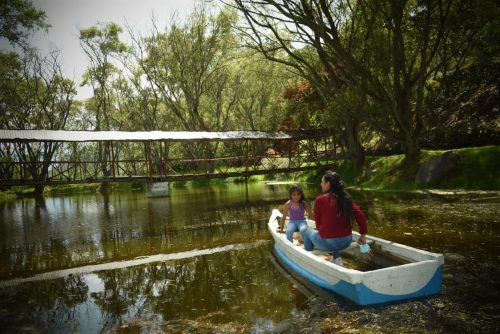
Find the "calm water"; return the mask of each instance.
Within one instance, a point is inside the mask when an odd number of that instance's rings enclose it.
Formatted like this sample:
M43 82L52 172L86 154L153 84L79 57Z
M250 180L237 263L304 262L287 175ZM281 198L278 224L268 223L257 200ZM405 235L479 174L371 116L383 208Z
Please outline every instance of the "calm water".
M266 224L271 210L286 201L288 185L270 185L254 183L247 186L235 184L179 188L171 187L171 197L147 199L145 192L114 192L107 196L98 193L60 197L48 197L38 203L33 199L19 199L0 202L0 332L61 333L179 333L314 333L344 331L373 332L500 332L500 242L499 193L431 195L406 195L386 193L350 192L368 216L370 234L445 255L442 295L395 304L361 308L340 297L320 291L297 280L276 262ZM320 191L319 186L305 186L306 196L313 199Z

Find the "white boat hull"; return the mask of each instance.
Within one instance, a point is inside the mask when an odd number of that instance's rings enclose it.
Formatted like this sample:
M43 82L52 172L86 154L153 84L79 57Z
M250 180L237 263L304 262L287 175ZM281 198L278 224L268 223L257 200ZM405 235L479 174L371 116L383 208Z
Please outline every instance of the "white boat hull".
M444 258L441 254L432 253L367 235L367 241L372 242L384 252L393 256L403 259L409 263L368 271L361 271L339 266L287 241L285 234L276 232L278 222L276 218L282 216L278 210L274 210L268 222L268 227L275 241L274 249L278 258L297 274L316 285L341 295L361 305L368 305L421 297L441 293L441 275ZM353 239L357 239L359 235L353 231Z

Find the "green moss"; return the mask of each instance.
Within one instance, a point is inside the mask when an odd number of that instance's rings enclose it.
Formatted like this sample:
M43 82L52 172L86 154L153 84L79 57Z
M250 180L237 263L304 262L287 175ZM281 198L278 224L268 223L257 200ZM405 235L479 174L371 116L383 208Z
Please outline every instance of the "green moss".
M84 184L73 184L63 185L47 186L44 191L45 193L54 194L62 194L67 195L85 193L95 193L99 187L99 183L86 183Z
M16 187L12 187L11 189L3 191L0 192L0 199L5 199L19 197L29 196L33 193L34 189L33 187L22 186L18 186Z
M470 148L453 150L459 157L459 166L457 170L446 177L439 185L440 188L449 189L459 188L475 190L500 190L500 146L485 146L487 147Z
M344 160L340 162L336 164L336 165L332 170L338 173L347 184L356 184L359 177L362 171L360 170L355 168L350 160Z
M470 148L466 148L453 150L459 157L459 164L457 168L443 179L435 188L442 189L496 190L500 189L500 174L499 170L500 162L500 146L486 146L488 147ZM403 155L395 155L386 157L371 157L367 158L367 168L365 174L361 177L362 181L359 185L364 188L387 190L411 190L424 189L426 186L415 183L415 176L419 165L409 166L405 164ZM421 155L420 165L427 162L432 158L444 153L446 151L440 150L432 151L426 150L422 150Z
M415 167L405 164L404 155L392 155L394 156L380 157L367 157L367 167L364 174L361 176L361 181L360 186L368 188L398 190L401 189L414 189L415 187L413 178Z

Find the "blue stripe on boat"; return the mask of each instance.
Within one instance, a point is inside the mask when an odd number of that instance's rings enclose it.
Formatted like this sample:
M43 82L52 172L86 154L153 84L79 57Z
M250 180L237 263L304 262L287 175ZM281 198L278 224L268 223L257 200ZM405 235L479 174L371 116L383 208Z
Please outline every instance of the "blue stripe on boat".
M316 285L350 299L360 305L367 305L391 302L405 299L416 298L441 293L441 266L437 269L432 278L423 288L413 293L400 295L389 295L376 292L370 289L363 284L350 284L342 280L341 280L336 284L332 284L317 276L309 272L294 262L283 253L278 244L275 244L274 248L279 258L289 267L298 274Z

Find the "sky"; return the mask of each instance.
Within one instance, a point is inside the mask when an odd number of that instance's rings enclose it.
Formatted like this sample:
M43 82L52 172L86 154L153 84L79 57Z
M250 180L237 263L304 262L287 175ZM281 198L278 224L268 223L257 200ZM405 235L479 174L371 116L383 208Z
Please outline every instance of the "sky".
M31 44L39 49L43 55L54 49L59 49L61 53L60 58L65 76L75 81L78 91L77 99L84 99L91 96L90 88L79 87L82 75L87 66L87 60L79 43L79 30L95 25L99 22L115 22L123 27L127 24L143 34L147 34L153 30L152 20L153 14L159 28L163 28L171 22L172 16L176 15L181 20L190 14L199 0L32 0L33 5L46 13L48 23L52 26L47 32L36 32L31 39ZM125 40L128 33L124 32L121 37Z

